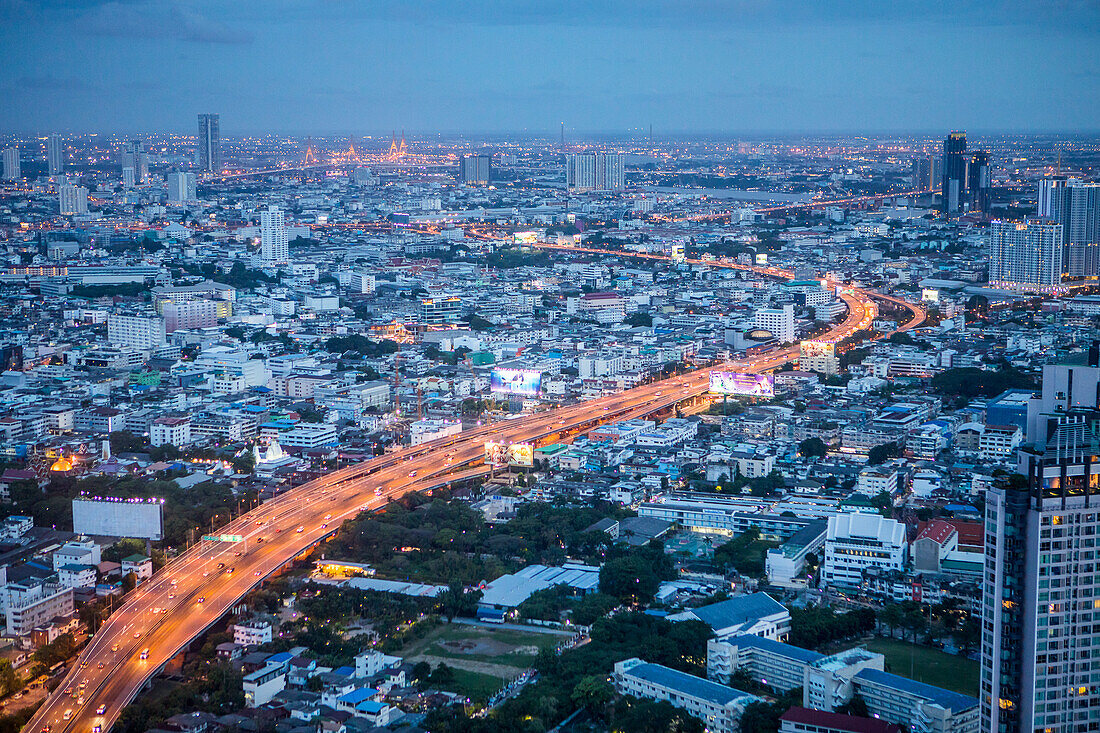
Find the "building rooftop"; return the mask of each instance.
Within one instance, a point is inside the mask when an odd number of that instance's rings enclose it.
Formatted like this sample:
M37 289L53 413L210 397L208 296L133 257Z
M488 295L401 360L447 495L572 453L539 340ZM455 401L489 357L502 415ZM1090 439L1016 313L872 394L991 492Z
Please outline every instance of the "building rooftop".
M765 593L758 592L745 596L737 597L717 603L693 609L692 614L716 631L753 623L764 617L787 612L785 607Z
M976 707L979 703L979 699L882 671L871 669L864 669L855 675L855 679L861 679L878 685L896 690L902 693L921 698L944 708L955 712Z
M743 699L746 703L759 699L745 692L657 664L643 662L625 670L626 674L666 688L675 690L689 696L704 700L719 706L725 706L732 702Z
M866 718L799 707L792 707L779 718L784 721L834 730L846 731L850 733L904 733L904 728L899 725L872 718Z

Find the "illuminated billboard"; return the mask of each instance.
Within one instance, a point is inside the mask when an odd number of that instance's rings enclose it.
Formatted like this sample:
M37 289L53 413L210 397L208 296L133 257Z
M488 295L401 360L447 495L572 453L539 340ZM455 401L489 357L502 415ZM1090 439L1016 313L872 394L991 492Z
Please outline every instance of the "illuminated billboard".
M538 242L538 232L534 231L529 231L525 232L514 232L513 239L515 244L534 244Z
M773 375L714 371L710 373L710 392L714 394L765 397L775 397L774 383Z
M508 458L509 452L507 444L490 441L485 443L485 463L492 465L504 465Z
M490 388L493 393L506 393L527 396L538 396L541 392L541 382L542 372L535 370L502 368L492 370L490 376Z
M533 467L533 445L525 443L517 443L509 446L508 453L508 461L509 465L525 467Z

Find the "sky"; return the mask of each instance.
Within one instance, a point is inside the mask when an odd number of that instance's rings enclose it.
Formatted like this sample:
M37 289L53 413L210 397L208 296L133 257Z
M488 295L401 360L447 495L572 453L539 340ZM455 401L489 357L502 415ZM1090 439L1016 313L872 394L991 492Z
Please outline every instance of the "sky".
M195 132L199 112L219 112L223 136L254 134L386 134L395 129L412 135L520 133L554 136L563 122L569 134L628 134L653 128L657 135L930 132L952 129L1017 132L1080 132L1100 130L1100 1L1086 0L479 0L0 0L0 132Z

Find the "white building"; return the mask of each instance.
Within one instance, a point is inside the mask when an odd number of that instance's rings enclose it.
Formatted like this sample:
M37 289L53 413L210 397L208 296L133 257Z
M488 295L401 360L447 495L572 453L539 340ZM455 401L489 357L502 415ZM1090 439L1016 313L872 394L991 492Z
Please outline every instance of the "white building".
M256 645L260 645L271 641L273 637L272 630L272 625L267 621L253 620L248 622L233 624L234 639L234 643L245 646Z
M756 702L762 702L762 698L661 665L647 663L636 657L615 664L612 676L615 689L618 693L651 700L666 701L700 719L710 733L740 733L739 721L747 705Z
M908 550L904 524L875 514L858 512L841 514L829 517L825 549L825 560L822 570L822 583L848 587L857 587L862 583L864 569L872 568L901 571L906 565Z
M186 172L174 172L167 175L167 197L169 203L183 203L192 202L197 200L197 195L196 178L194 173Z
M603 191L619 191L625 187L624 168L624 156L620 153L582 153L568 155L566 159L566 181L567 187L579 192L596 190Z
M409 427L410 445L416 445L445 437L459 434L462 429L462 420L424 419L411 423Z
M8 583L2 590L2 599L6 617L6 633L11 636L21 636L29 634L36 628L59 616L67 616L74 612L73 588L40 580L31 579L20 583Z
M873 497L885 492L892 496L896 494L898 489L898 473L896 469L882 466L864 468L860 473L857 480L857 492Z
M990 223L989 262L989 282L991 286L1034 292L1054 292L1061 288L1063 269L1063 225L1041 220L1032 220L1025 223L995 220Z
M145 350L151 350L166 344L166 327L165 320L158 316L140 316L116 314L110 314L108 318L108 341L113 345Z
M81 186L65 184L59 187L59 213L62 215L79 215L88 213L88 189Z
M178 447L189 445L191 441L191 422L190 417L158 417L150 425L149 432L151 445L156 446L170 444Z
M196 369L217 373L221 372L243 378L245 385L249 387L256 386L266 386L271 377L271 373L267 368L263 360L249 358L250 354L245 351L227 347L215 346L204 350L196 359L194 364Z
M289 239L284 214L277 206L269 206L267 210L260 212L261 250L261 259L265 267L286 264L289 260Z
M4 167L3 176L4 180L18 180L21 176L21 171L20 156L18 148L14 147L9 147L3 151L3 163Z
M583 356L578 359L578 376L582 379L616 375L623 371L623 355L601 355L599 356Z
M753 324L755 328L766 330L776 337L780 343L789 343L794 342L796 337L795 324L795 305L787 303L778 308L762 308L755 311Z

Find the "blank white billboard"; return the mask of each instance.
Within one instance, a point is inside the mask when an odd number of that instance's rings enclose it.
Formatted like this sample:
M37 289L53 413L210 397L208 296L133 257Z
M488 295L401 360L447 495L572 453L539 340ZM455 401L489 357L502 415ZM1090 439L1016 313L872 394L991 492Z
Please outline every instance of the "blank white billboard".
M73 531L78 534L157 540L163 539L163 499L128 499L105 497L81 497L73 499Z

